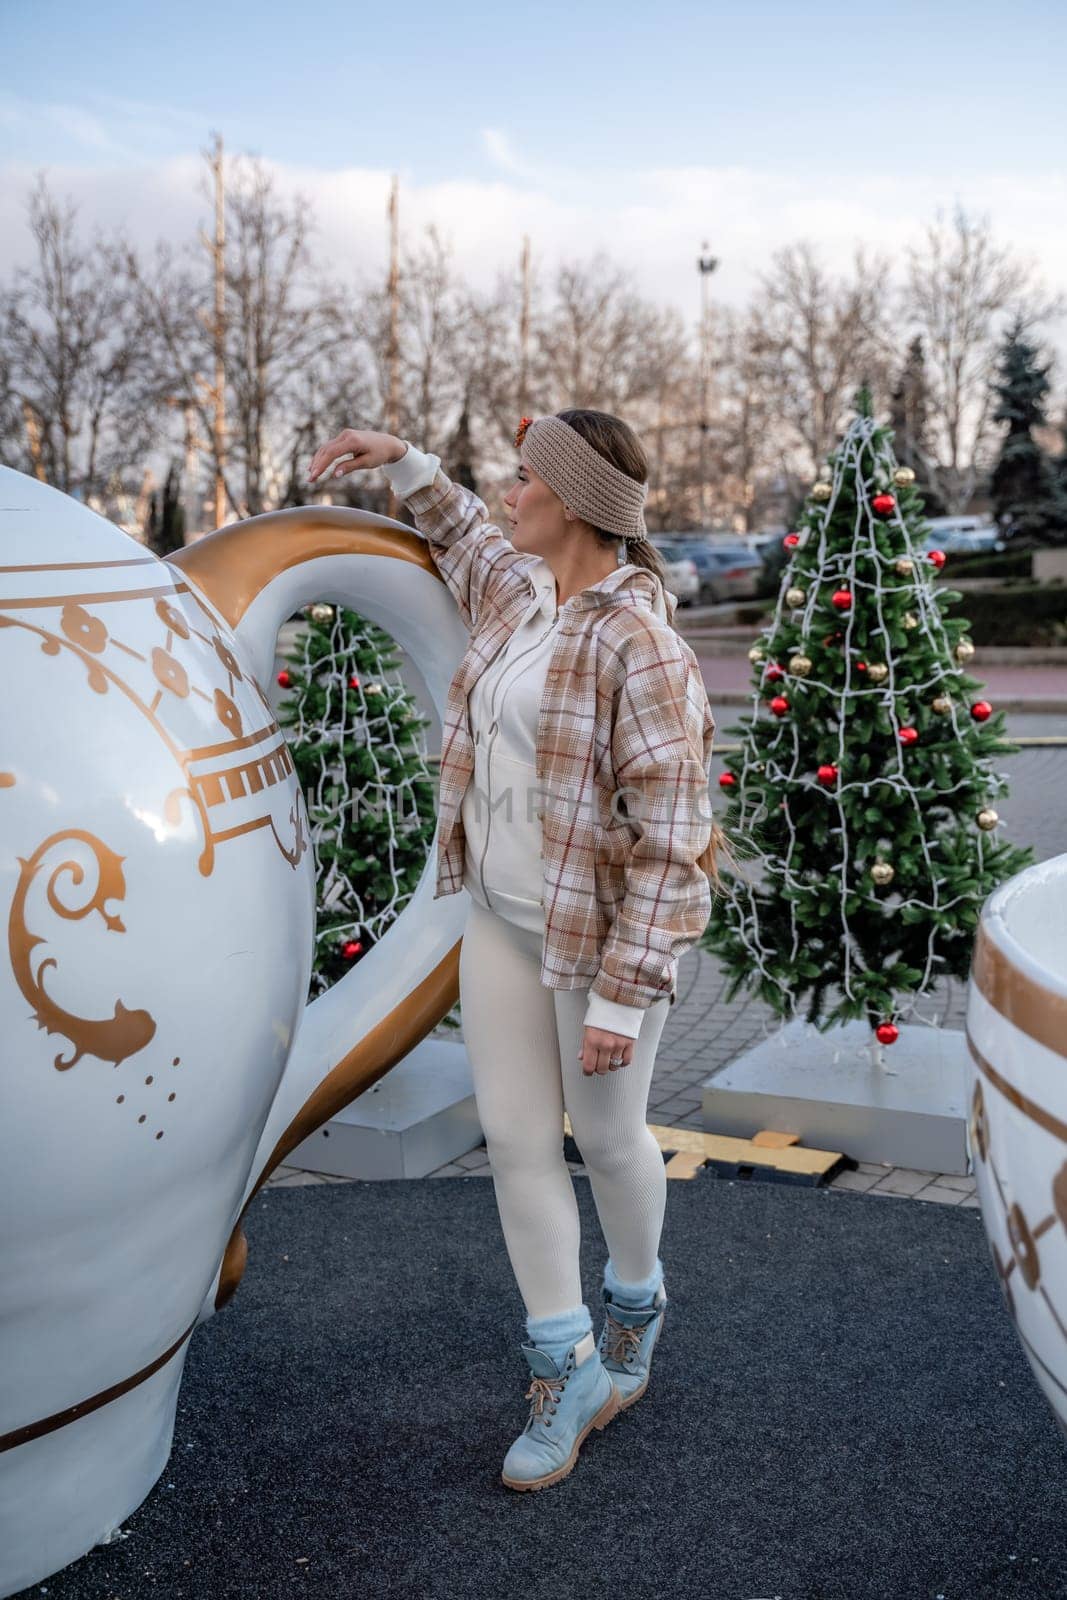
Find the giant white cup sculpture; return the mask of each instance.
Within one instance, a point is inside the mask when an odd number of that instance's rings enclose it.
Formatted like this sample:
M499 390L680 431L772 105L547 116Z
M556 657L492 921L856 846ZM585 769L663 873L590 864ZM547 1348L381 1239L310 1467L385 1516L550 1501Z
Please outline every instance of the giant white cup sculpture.
M254 1190L296 1144L400 1061L455 1003L466 896L436 896L433 852L415 894L381 942L333 989L307 1006L316 891L306 812L288 747L260 685L271 672L279 624L310 599L350 604L390 633L414 661L441 716L467 633L417 534L393 520L341 508L291 508L223 529L163 562L103 518L31 477L0 467L0 666L5 686L0 738L0 891L7 930L7 960L0 963L0 1595L41 1580L106 1538L141 1503L167 1462L186 1347L193 1329L234 1291L245 1260L240 1218Z
M1067 1437L1067 854L1017 873L988 898L980 921L968 990L967 1035L971 1055L968 1134L989 1248L1008 1310L1035 1376Z

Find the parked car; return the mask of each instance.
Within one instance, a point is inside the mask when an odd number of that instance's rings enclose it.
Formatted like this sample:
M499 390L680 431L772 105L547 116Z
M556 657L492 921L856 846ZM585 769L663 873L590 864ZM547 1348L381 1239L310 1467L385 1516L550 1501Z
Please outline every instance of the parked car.
M1007 543L999 526L990 520L973 516L959 516L928 519L929 530L924 540L924 549L940 548L948 553L968 551L1004 551Z
M774 544L778 543L788 530L784 527L779 531L772 532L762 531L739 535L739 542L743 544L746 549L762 557L765 551Z
M667 588L676 596L679 607L691 605L698 601L700 592L700 578L697 565L689 554L671 541L657 538L652 541L662 557L667 570L665 582Z
M763 564L760 555L749 550L735 538L730 540L697 535L692 537L678 536L668 541L658 538L654 541L661 550L667 541L675 554L693 561L698 575L697 604L712 604L738 599L749 599L755 596Z

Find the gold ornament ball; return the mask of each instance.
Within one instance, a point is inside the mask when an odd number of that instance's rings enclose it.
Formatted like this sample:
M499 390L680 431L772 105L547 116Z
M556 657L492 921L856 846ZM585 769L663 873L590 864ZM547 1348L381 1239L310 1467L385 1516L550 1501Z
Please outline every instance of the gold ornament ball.
M754 645L748 652L748 658L751 663L756 664L763 660L764 656L763 648Z
M806 598L806 593L802 588L796 587L790 587L786 592L785 596L786 604L792 608L796 608L802 605Z
M332 606L326 603L313 603L308 609L308 614L312 620L319 622L324 622L332 620L334 615L334 610Z
M871 868L870 875L876 885L885 886L892 882L896 872L890 863L883 861L877 861Z
M900 576L905 577L909 576L913 573L914 567L913 561L909 558L901 558L895 562L895 572Z
M985 808L978 813L976 819L978 827L984 831L990 831L996 827L999 821L998 813L992 808Z
M867 676L870 682L879 683L884 681L888 675L888 667L882 663L869 663L867 671Z
M916 474L910 467L902 466L897 468L894 474L894 483L899 487L908 487L915 483Z
M819 503L824 503L830 499L832 492L832 487L830 483L824 481L820 481L814 484L810 492L812 499Z
M919 620L914 613L909 611L905 613L902 619L902 624L905 629L910 631L916 629L919 625Z
M957 662L961 663L965 663L971 659L975 652L975 648L972 642L962 638L957 645L954 652Z
M952 708L952 701L948 696L940 695L931 702L931 709L936 713L940 715L946 715L950 713Z
M798 677L806 677L812 671L812 660L803 654L799 653L790 658L788 665L790 673Z
M367 686L367 694L380 694L384 692L381 684L377 683L373 683Z

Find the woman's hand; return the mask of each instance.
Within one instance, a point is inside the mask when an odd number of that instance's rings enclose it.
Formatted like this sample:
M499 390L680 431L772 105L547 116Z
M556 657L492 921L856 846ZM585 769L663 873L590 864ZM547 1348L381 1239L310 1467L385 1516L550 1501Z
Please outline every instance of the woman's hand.
M621 1066L631 1063L635 1041L632 1037L587 1025L584 1030L584 1037L579 1057L585 1075L619 1070L611 1064L611 1058L621 1058Z
M335 478L354 470L366 470L399 460L406 452L406 442L390 434L364 430L344 429L335 437L319 447L312 459L308 473L309 481L313 482L333 468L329 476Z

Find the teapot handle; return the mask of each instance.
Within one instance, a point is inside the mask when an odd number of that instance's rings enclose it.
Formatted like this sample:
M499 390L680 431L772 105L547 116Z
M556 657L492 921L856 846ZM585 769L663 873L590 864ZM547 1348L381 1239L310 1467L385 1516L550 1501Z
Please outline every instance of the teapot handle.
M408 526L381 516L343 507L298 507L272 512L223 528L167 558L206 599L236 637L242 662L262 685L272 672L281 623L310 601L327 601L353 608L386 630L419 669L443 727L449 687L469 637L421 538ZM458 994L458 957L466 915L465 895L434 897L437 833L416 892L400 915L405 924L403 963L385 951L397 926L338 982L304 1008L285 1072L259 1142L228 1249L202 1317L229 1298L242 1274L246 1250L239 1219L254 1193L289 1152L404 1058L453 1006Z

